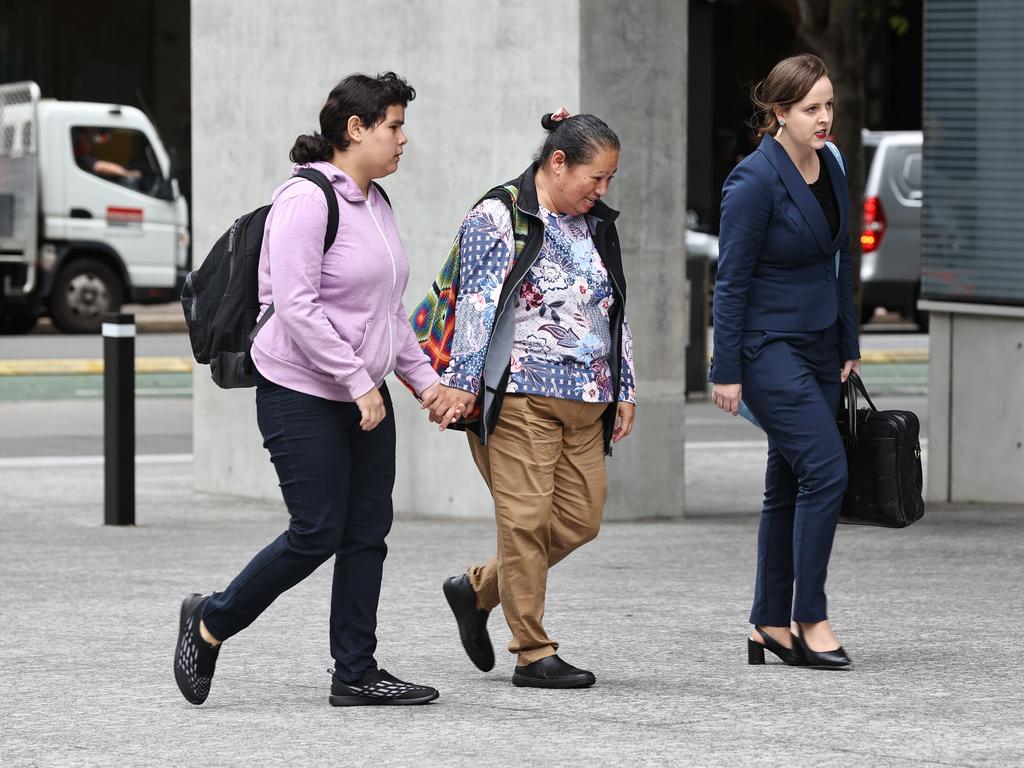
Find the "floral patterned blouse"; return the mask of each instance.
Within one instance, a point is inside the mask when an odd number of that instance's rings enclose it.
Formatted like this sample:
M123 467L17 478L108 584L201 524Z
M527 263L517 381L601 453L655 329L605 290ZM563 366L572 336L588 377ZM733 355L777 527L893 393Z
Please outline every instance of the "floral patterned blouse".
M544 243L537 259L526 275L514 305L516 327L507 392L593 402L612 402L613 395L608 358L610 351L609 313L615 301L609 276L591 237L585 216L556 215L541 207L539 212L545 223ZM514 244L512 221L506 205L498 199L487 199L474 208L464 221L460 259L460 284L456 307L456 323L450 366L442 375L443 384L477 393L501 287L510 270ZM619 401L636 402L631 331L623 321Z

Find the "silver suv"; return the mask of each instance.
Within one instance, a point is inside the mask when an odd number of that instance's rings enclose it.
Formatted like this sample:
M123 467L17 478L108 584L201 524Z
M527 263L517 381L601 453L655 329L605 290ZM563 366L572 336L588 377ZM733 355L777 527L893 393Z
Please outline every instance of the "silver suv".
M925 330L928 319L915 308L920 287L921 257L922 153L923 134L919 131L892 131L886 132L864 131L863 140L867 172L860 239L862 250L861 276L862 288L862 322L868 322L877 307L898 311Z

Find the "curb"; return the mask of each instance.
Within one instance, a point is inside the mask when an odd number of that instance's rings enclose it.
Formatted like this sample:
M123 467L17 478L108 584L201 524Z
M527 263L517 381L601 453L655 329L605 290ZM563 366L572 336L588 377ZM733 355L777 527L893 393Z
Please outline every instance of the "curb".
M929 351L925 349L871 349L862 351L861 363L873 364L900 363L927 363L929 359Z
M69 358L65 359L28 359L0 360L0 376L71 375L95 375L102 374L104 370L103 360L99 358ZM192 357L136 357L135 362L135 372L148 374L157 373L191 373L193 364Z

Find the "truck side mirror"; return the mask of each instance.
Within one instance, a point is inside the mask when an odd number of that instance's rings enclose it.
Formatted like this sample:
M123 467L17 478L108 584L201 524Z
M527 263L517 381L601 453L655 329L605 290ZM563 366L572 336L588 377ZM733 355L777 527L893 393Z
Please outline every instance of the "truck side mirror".
M176 200L179 195L179 186L176 178L172 177L162 179L159 186L158 197L170 201Z

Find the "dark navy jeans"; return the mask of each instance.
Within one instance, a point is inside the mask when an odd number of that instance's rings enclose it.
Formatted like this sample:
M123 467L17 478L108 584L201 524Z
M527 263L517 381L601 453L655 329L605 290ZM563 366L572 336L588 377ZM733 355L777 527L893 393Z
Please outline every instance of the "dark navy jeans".
M360 429L360 413L356 404L331 401L283 388L257 375L256 398L258 425L275 468L290 517L289 528L257 554L222 593L215 593L205 604L203 618L208 630L221 641L249 626L279 595L299 583L331 557L335 558L330 621L330 644L338 679L352 682L375 670L376 618L386 547L385 540L393 521L392 494L395 476L395 420L387 386L380 387L388 416L369 433Z
M742 397L766 432L769 446L764 500L758 536L758 554L754 600L749 621L755 625L788 626L790 621L815 622L828 618L825 585L835 531L847 483L846 454L836 421L841 388L838 326L809 333L767 332L744 333L742 352Z

